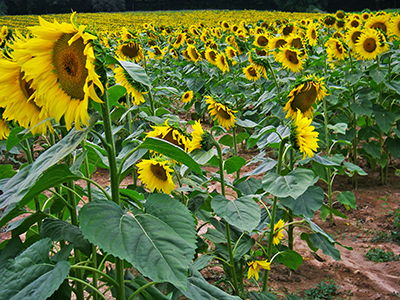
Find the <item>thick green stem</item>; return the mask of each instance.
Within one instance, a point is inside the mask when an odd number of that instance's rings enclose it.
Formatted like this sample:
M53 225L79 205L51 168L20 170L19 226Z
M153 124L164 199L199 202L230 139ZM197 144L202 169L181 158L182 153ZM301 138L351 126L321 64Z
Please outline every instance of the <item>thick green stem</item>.
M221 186L221 192L224 197L225 195L225 183L224 174L223 163L222 150L220 146L216 141L215 144L215 145L217 149L218 154L219 166L220 180Z
M114 138L112 131L111 121L110 114L110 110L107 97L105 92L104 103L101 104L106 141L108 145L107 150L110 172L110 177L111 193L113 201L120 206L119 187L119 176L117 168L116 157L116 150ZM125 300L126 298L125 294L124 275L124 267L123 260L116 258L116 271L117 281L119 284L117 288L117 300Z
M235 264L233 252L232 247L232 242L230 234L230 225L225 220L225 225L227 242L227 246L229 254L229 262L231 277L233 282L232 282L234 289L234 293L235 295L239 295L240 293L237 276L236 266Z
M288 246L290 250L293 250L294 244L294 227L292 223L293 223L293 211L290 209L288 209L288 223L289 221L288 230ZM290 148L289 157L290 155L290 163L289 161L290 170L293 170L294 164L294 153L293 148Z
M234 155L236 156L238 155L237 142L236 127L233 127L232 131L233 137L233 147ZM239 169L236 173L236 178L239 179L240 177L240 171Z
M149 282L139 288L133 293L129 296L128 300L132 300L138 295L141 293L147 288L157 283L155 282Z

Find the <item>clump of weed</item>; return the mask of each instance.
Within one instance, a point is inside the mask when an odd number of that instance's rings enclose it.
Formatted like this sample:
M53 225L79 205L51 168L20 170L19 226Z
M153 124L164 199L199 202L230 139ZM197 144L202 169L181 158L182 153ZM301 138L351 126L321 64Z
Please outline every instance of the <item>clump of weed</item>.
M400 260L400 255L396 255L392 252L390 251L386 251L382 249L378 248L371 248L365 255L368 260L376 262L387 262L391 261Z
M330 300L335 298L335 296L339 294L339 286L336 285L335 282L331 281L327 281L327 282L324 281L319 283L318 284L315 288L311 288L304 291L304 293L305 299L314 300Z

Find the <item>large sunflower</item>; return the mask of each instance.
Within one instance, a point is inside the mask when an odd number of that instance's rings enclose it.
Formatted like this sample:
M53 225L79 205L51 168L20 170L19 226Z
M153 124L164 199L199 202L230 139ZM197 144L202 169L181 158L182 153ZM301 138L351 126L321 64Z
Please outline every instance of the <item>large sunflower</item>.
M244 68L243 67L243 72L245 76L248 80L255 81L261 78L262 73L259 70L256 65L251 64Z
M318 38L318 24L316 23L310 23L307 28L306 34L306 38L310 46L314 46L317 44Z
M227 60L225 54L222 53L218 53L216 59L216 66L224 73L231 71Z
M86 32L84 25L76 26L73 21L74 13L71 17L71 24L54 22L50 23L39 17L39 26L29 27L35 37L27 41L22 56L32 55L31 59L22 64L22 68L26 75L25 80L29 83L32 79L32 86L36 91L36 103L47 110L50 116L58 122L63 116L67 129L71 128L73 121L77 129L89 124L89 117L88 110L89 98L97 102L102 102L98 96L95 87L103 94L104 88L95 70L95 57L92 42L96 37ZM18 62L17 50L13 53Z
M132 41L124 43L123 43L118 46L116 52L117 57L122 60L133 61L137 62L137 63L143 59L144 59L144 56L142 48L140 44L136 42Z
M296 118L297 112L299 111L307 117L311 118L313 114L313 110L312 105L318 101L322 100L327 94L326 88L322 78L320 78L314 75L307 76L298 84L292 89L288 95L288 100L284 108L287 113L286 118L293 117L291 118Z
M303 114L299 111L298 111L294 120L294 125L293 136L295 141L294 146L296 148L303 154L303 158L309 157L313 157L318 148L318 141L319 141L318 137L319 133L315 131L315 127L311 125L312 121L313 120L303 116Z
M4 107L3 118L10 121L15 120L22 127L30 129L33 134L46 134L48 130L52 131L52 127L50 121L45 121L48 117L47 112L35 104L34 100L35 96L35 91L31 86L31 84L24 79L24 73L16 62L3 59L0 62L0 68L3 72L0 78L0 107Z
M389 30L390 28L390 33L394 35L398 38L400 37L400 15L396 15L398 16L394 16L391 18L390 25Z
M152 192L155 190L170 194L175 187L175 183L173 182L172 177L173 170L168 164L168 160L156 159L146 159L148 160L143 160L135 165L138 167L138 177L145 186Z
M135 83L131 77L122 67L119 66L114 69L116 83L120 84L122 86L126 88L127 94L131 97L133 105L140 105L140 104L145 102L145 100L142 92L138 90L141 88L140 87L139 84Z
M375 30L371 29L367 29L362 32L357 41L355 44L355 50L359 58L363 60L370 60L375 59L380 52L380 40L379 33Z
M280 49L280 51L275 56L276 61L280 62L284 68L290 69L293 72L298 72L302 70L303 68L304 60L301 56L301 52L298 50L293 48L285 47L284 47Z
M354 49L355 45L358 41L359 38L362 33L358 28L351 28L346 34L346 40L351 49Z
M325 43L326 51L328 56L328 60L330 61L339 60L343 60L347 57L347 53L342 42L339 39L335 38L331 38Z
M201 55L198 51L196 47L192 45L188 45L187 50L186 48L187 53L190 58L190 60L194 62L198 62L202 60L202 56Z
M254 38L254 40L253 45L254 45L260 48L268 48L268 44L270 39L266 34L257 34Z
M203 148L202 147L202 143L204 136L205 133L199 121L195 121L195 122L192 126L193 131L192 131L191 135L192 139L190 141L189 148L189 152L191 152L194 150Z
M238 112L236 111L235 111L223 104L215 101L211 96L205 96L208 107L209 114L213 117L213 120L218 122L220 125L226 129L230 129L230 128L235 126L235 117L234 113Z
M7 139L8 136L10 132L10 129L7 124L1 117L0 115L0 140L3 140Z
M217 63L217 59L218 53L216 50L209 48L208 47L205 51L205 57L208 62L214 65L218 64Z
M388 15L384 14L385 15L376 15L372 17L370 17L368 21L365 23L365 27L377 30L379 30L386 34L388 30L389 26L389 19Z
M189 145L190 141L186 135L182 133L182 131L175 127L168 124L168 119L163 125L153 126L152 125L153 130L147 133L146 137L154 137L162 139L167 141L177 146L186 151L188 150Z

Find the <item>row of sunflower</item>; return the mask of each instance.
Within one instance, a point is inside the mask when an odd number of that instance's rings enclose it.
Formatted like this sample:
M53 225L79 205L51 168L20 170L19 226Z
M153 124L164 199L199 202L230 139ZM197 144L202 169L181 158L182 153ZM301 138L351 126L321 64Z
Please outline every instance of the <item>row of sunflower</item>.
M146 24L102 31L89 30L90 26L78 25L75 13L69 23L39 19L39 25L22 32L4 27L3 56L0 61L0 102L1 112L0 139L10 137L4 144L24 151L30 163L14 174L12 165L0 168L7 173L0 182L0 227L18 216L25 219L7 227L14 239L0 244L13 258L0 267L0 288L7 299L13 297L43 299L74 293L77 299L84 299L88 293L95 298L114 297L125 300L140 295L149 298L185 297L190 299L213 298L233 299L264 296L269 288L268 277L277 262L296 270L306 258L295 250L296 225L308 229L300 234L313 251L320 250L336 259L340 258L337 242L311 220L318 209L322 218L344 215L333 208L332 187L336 174L366 175L357 164L357 143L363 136L356 129L369 124L384 129L392 144L396 137L393 98L397 91L395 71L398 54L398 15L382 13L351 14L340 11L336 15L279 19L277 14L274 21L235 21L228 18L218 23L180 26ZM224 269L223 288L207 283L199 271L214 263L220 264ZM379 102L362 107L368 83L380 93ZM106 188L97 182L96 170L106 168L110 178ZM355 208L355 201L346 190L337 200L347 207ZM30 237L17 250L13 245L22 243L18 236L22 229ZM382 76L390 78L391 93L384 93ZM258 151L249 161L240 155L245 149ZM318 179L327 184L327 200L322 189L316 185ZM22 269L17 267L21 261L33 262ZM243 12L243 20L249 20L248 12ZM345 136L353 129L357 134ZM383 108L393 109L389 115ZM38 150L37 142L46 150Z

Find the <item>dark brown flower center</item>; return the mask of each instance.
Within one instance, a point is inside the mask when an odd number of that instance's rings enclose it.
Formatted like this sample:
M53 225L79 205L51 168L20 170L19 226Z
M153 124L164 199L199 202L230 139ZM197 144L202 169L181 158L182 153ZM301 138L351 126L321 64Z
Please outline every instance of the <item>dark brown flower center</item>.
M31 88L31 86L32 80L28 81L28 82L24 79L22 78L26 75L25 74L22 70L20 73L19 79L19 83L21 90L26 98L27 99L29 99L35 91L35 90ZM31 102L34 104L34 101Z
M360 31L356 31L351 35L351 39L353 43L357 43L358 38L360 37L361 33Z
M167 173L163 166L161 164L157 163L155 164L151 164L150 169L154 176L163 181L167 181L168 180Z
M300 38L296 38L292 40L291 45L293 47L298 49L303 48L303 46L302 42Z
M338 42L335 42L335 46L337 51L341 54L343 53L343 49L342 45Z
M247 69L248 73L251 77L255 77L257 76L257 72L255 68L253 67L251 67Z
M298 58L297 57L297 53L291 50L286 50L285 54L287 59L293 64L298 64L299 62Z
M359 26L360 24L358 20L352 20L350 24L350 26L355 28Z
M268 53L264 50L262 50L256 49L256 54L259 56L266 56L267 54Z
M230 120L231 116L225 109L221 108L218 107L216 110L218 115L223 118L227 120Z
M294 29L294 26L292 25L289 25L285 26L285 27L282 32L284 33L282 34L286 36L292 33Z
M184 144L180 143L182 142L180 141L175 138L174 139L173 130L172 128L163 138L162 135L157 136L158 138L163 139L181 148L182 149L184 149Z
M286 40L282 39L278 39L280 40L277 40L275 44L275 48L278 48L283 46L287 43Z
M264 47L268 45L268 39L264 36L259 36L257 39L257 44L260 46Z
M128 43L130 44L126 44L121 47L121 51L123 55L127 57L132 59L138 56L140 51L140 46L136 43Z
M387 27L385 23L381 22L374 22L376 23L372 24L371 28L376 29L378 29L384 32L385 34L387 31Z
M314 28L311 32L311 36L313 40L314 38L314 41L317 37L316 31Z
M72 98L75 99L83 100L85 94L83 88L89 71L85 67L87 58L84 52L85 45L82 37L75 41L70 45L67 44L74 34L64 34L54 43L52 62L53 60L54 70L57 75L57 79L62 90Z
M303 113L307 111L315 102L317 98L317 90L314 83L312 82L309 82L305 83L302 89L294 96L294 100L291 103L291 107L295 112L298 109Z
M377 44L374 38L368 38L364 41L363 46L363 47L365 51L370 53L374 52L377 47Z

